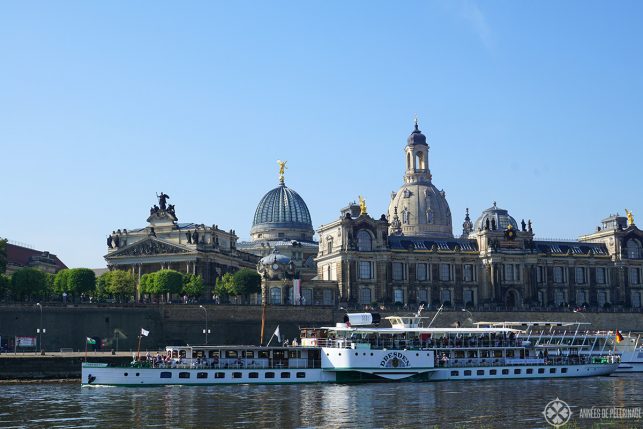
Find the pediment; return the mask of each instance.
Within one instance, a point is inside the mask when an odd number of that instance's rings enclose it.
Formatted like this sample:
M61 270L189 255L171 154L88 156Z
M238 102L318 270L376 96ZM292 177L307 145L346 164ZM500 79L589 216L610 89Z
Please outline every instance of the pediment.
M163 254L173 254L190 253L192 250L182 246L152 237L139 241L107 255L106 258L110 258L124 256L143 256Z

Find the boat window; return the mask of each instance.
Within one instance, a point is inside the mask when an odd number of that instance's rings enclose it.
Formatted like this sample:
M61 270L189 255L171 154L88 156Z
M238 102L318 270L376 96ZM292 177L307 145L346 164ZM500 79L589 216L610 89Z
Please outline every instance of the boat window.
M497 370L495 369L491 369L490 371L490 375L495 375L497 374Z
M509 370L507 369L503 369L502 372L503 375L507 375L509 374Z
M514 374L521 374L521 369L514 369Z
M180 372L179 374L179 378L186 379L190 378L190 373L188 372Z
M220 352L218 351L210 351L209 353L209 357L211 358L218 357L216 358L220 357Z
M273 358L276 359L284 359L285 357L285 352L282 350L274 350L273 353Z
M295 350L296 351L290 351L288 352L289 358L299 358L300 356L300 352Z
M126 372L125 371L124 376L128 376L128 373Z
M160 373L160 378L170 378L172 377L172 373L168 371L165 371Z
M223 372L216 372L215 375L215 379L221 379L225 378L225 373Z
M186 356L186 350L179 350L179 357L185 358Z
M459 371L451 371L451 376L459 376Z
M550 373L556 373L556 368L550 368Z
M254 352L252 351L245 351L245 357L248 358L254 358Z
M208 377L208 374L205 372L198 372L197 375L197 379L204 379Z
M265 374L265 378L275 378L275 373L273 372L266 372Z
M290 378L290 373L288 372L281 372L281 378Z
M250 372L249 374L249 378L254 378L254 379L258 378L258 372Z
M269 358L269 352L267 351L259 351L259 358Z
M233 378L242 378L242 373L240 372L233 372Z
M477 370L477 375L484 375L484 370Z
M532 368L528 368L526 371L527 374L533 374L533 370Z
M140 373L137 372L136 375L137 377L140 376Z
M538 371L539 374L544 374L545 370L544 372L544 368L539 368Z
M465 376L471 376L472 373L471 370L465 370L464 373Z
M563 373L567 373L568 368L562 368L561 371Z
M297 372L296 375L297 378L305 378L306 376L305 372Z
M225 353L226 358L237 358L238 356L238 354L236 350L227 350Z

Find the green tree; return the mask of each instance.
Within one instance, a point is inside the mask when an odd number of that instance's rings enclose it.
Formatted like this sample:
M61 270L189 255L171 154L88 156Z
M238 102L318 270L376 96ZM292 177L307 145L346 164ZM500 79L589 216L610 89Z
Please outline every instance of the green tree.
M144 274L140 278L138 287L140 294L155 294L154 287L155 280L154 279L154 273L150 273Z
M202 277L199 275L193 275L190 274L183 276L183 282L182 293L190 297L196 297L200 296L203 291L204 287Z
M183 283L183 277L181 273L177 271L173 270L165 269L156 272L154 276L154 289L157 294L175 294L180 293Z
M118 298L120 302L126 301L130 298L134 296L136 288L136 280L131 272L120 270L115 270L104 274L109 274L106 289L107 293Z
M230 296L236 296L236 288L235 290L233 275L229 273L225 273L223 276L216 279L215 293L225 301Z
M6 250L7 240L5 239L0 238L0 274L4 274L6 271L7 259L7 255Z
M109 279L111 271L107 271L101 275L96 279L96 287L94 291L93 296L98 300L104 299L108 297L109 293L107 290L107 286L109 282Z
M249 294L258 293L261 291L261 277L255 270L244 268L234 273L233 278L233 282L235 291L235 295L242 295L247 302Z
M10 278L2 274L0 274L0 300L2 300L6 298L7 293L9 290L10 282Z
M20 300L28 300L36 296L43 297L46 291L46 278L44 272L31 268L24 268L17 271L12 275L11 284L11 291L16 298Z
M91 269L83 268L75 268L69 270L67 277L67 287L74 297L83 294L93 292L96 287L96 282L95 273Z
M61 270L55 275L53 285L53 290L56 294L69 293L70 289L68 285L68 281L70 270L68 269Z

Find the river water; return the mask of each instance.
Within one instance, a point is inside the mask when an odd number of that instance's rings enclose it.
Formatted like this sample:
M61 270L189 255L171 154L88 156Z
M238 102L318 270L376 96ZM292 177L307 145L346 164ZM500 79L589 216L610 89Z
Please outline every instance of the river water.
M549 401L559 398L570 405L573 415L567 427L643 427L643 419L603 420L579 418L580 408L603 407L641 407L643 402L643 373L605 377L570 379L466 381L415 383L276 385L241 385L190 387L182 386L135 388L107 387L82 387L75 383L12 384L0 385L0 427L120 428L137 427L206 428L215 427L306 428L435 427L487 428L495 427L550 428L542 414Z

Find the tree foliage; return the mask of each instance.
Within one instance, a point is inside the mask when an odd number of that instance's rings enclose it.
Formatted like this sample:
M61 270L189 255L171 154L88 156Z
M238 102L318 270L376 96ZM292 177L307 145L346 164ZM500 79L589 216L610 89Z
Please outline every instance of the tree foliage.
M235 295L239 296L240 295L246 297L251 294L261 292L261 277L255 270L244 268L233 274L233 282L235 291Z
M223 276L216 279L215 292L217 295L224 299L230 296L236 296L236 288L235 290L233 275L229 273L225 273Z
M131 272L122 270L115 270L104 273L100 276L97 285L97 289L101 289L101 293L105 295L110 295L119 298L119 301L126 301L135 294L136 286L136 280L134 276Z
M165 269L156 272L154 278L154 287L157 292L155 293L169 293L171 294L180 293L183 283L183 278L182 274L175 270Z
M70 291L68 284L68 281L70 270L68 269L61 270L55 275L53 285L53 291L58 294L61 294L65 292L69 293Z
M11 286L11 291L16 298L20 300L25 300L37 296L43 297L46 293L47 280L44 272L31 268L23 268L18 270L12 275Z
M199 275L194 275L188 274L183 276L183 280L182 293L190 297L196 297L200 296L203 291L204 287L202 277Z
M10 278L2 274L0 274L0 300L4 299L6 297L7 293L9 290L10 282Z
M0 274L4 274L6 271L7 259L7 255L6 250L7 240L5 239L0 238Z
M94 291L96 283L95 273L91 269L85 268L75 268L70 270L67 279L67 285L69 288L71 293L75 296Z

